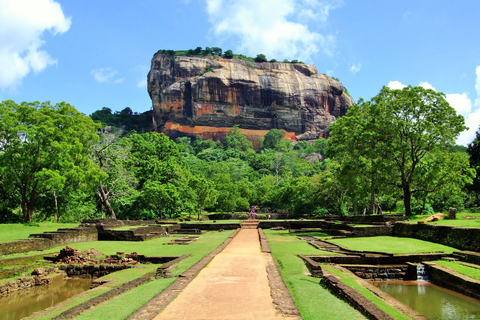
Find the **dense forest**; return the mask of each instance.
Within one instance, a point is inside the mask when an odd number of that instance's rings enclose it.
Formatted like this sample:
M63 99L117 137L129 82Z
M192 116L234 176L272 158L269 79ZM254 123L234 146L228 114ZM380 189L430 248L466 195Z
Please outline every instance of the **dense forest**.
M254 205L271 214L279 213L289 217L314 217L330 215L399 213L409 215L444 211L451 207L476 210L479 204L479 181L477 172L480 152L480 134L467 148L455 145L455 139L465 128L464 121L446 101L443 94L418 87L408 87L402 90L391 90L384 87L377 96L368 101L361 100L331 126L330 139L292 142L283 138L284 131L273 129L266 134L258 150L254 150L251 143L236 126L231 129L224 140L216 142L199 138L183 137L174 141L162 134L150 131L149 114L135 114L128 108L116 113L106 107L87 117L65 102L53 105L48 102L18 103L11 101L0 102L0 221L7 222L42 220L72 221L101 216L124 219L200 218L206 212L247 212Z

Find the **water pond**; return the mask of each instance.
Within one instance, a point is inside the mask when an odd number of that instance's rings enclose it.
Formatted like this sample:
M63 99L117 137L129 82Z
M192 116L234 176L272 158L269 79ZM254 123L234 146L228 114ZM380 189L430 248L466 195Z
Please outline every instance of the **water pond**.
M57 304L73 296L89 289L93 279L65 279L61 277L58 277L53 280L51 284L43 286L37 286L17 292L14 292L0 297L0 320L14 320L26 317L37 311L40 311Z
M458 293L435 285L426 281L374 281L373 284L404 304L419 312L430 319L444 319L448 320L455 319L480 319L480 301Z

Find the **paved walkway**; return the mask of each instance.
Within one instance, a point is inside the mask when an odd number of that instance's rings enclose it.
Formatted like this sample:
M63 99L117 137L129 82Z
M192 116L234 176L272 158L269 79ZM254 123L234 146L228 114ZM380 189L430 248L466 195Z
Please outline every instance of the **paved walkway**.
M257 229L242 229L227 247L213 259L207 267L203 269L191 283L180 293L176 299L165 308L155 319L167 320L192 319L285 319L275 308L272 300L266 271L267 257L261 252Z

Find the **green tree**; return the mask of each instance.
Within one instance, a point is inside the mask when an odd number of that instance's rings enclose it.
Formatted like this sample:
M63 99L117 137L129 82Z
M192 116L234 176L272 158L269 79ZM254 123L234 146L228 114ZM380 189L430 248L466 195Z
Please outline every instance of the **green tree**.
M231 59L234 57L233 51L231 50L227 50L223 55L224 58Z
M255 62L266 62L268 61L265 55L263 54L258 54L255 59Z
M43 103L37 102L17 104L11 100L0 102L0 174L4 188L17 190L21 198L21 207L24 220L28 222L32 220L37 200L39 196L61 189L73 183L84 182L84 186L97 184L101 176L98 169L89 158L91 147L98 139L96 132L98 127L91 118L82 114L69 104L62 102L52 106L48 101Z
M122 202L122 198L135 194L137 181L131 170L125 166L126 161L130 155L130 146L127 139L120 141L119 134L111 131L104 128L98 132L100 138L98 142L92 147L91 158L99 167L101 171L106 174L104 179L99 183L97 190L97 194L102 207L105 208L107 216L116 220L115 212L111 203L112 200Z
M405 213L408 217L412 214L411 207L412 195L417 193L425 195L432 192L447 181L439 179L437 174L428 174L429 180L425 181L425 175L432 156L437 154L437 172L448 170L448 161L444 161L440 154L446 152L454 143L455 138L465 129L464 118L456 113L446 100L443 94L430 89L409 86L401 90L392 90L384 86L379 94L372 99L371 103L367 103L364 108L352 108L347 112L345 120L339 121L332 125L332 145L335 136L340 134L341 130L346 130L352 135L358 136L358 146L365 151L358 150L360 155L371 161L370 166L373 172L378 172L384 183L402 190L405 209ZM465 179L455 179L451 176L452 181L468 181L469 172L458 172ZM429 188L425 189L425 182L429 183ZM342 143L337 141L337 146Z
M197 220L200 220L200 214L202 210L206 207L211 207L215 205L217 200L218 194L216 190L212 181L208 180L201 176L194 176L190 179L189 184L190 188L194 191L194 207L197 214Z
M226 149L230 148L235 149L242 151L245 151L249 149L252 149L253 147L252 143L243 134L239 128L238 125L234 125L228 132L227 131L225 145Z
M215 55L220 55L218 56L222 55L222 49L218 47L212 47L212 54Z
M285 135L285 131L277 129L272 129L263 137L262 149L275 149L276 145L282 140L284 135Z

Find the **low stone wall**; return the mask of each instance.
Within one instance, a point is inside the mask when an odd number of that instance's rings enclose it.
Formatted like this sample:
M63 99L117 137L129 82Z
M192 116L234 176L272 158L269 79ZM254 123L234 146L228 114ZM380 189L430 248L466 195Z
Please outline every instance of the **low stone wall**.
M32 251L41 251L46 250L52 247L71 243L95 241L98 240L97 230L92 227L86 228L82 228L65 229L60 229L57 231L47 232L40 234L31 234L30 239L20 240L12 242L0 243L0 255L7 255L16 253L20 253Z
M235 230L241 227L239 223L187 223L181 223L180 225L181 229L197 229L211 231L217 231L221 229L226 230Z
M466 251L462 251L458 252L454 252L453 255L456 258L461 261L478 265L480 265L480 253L476 252Z
M391 265L387 266L371 265L340 265L349 270L359 277L365 279L369 279L381 281L382 280L404 280L406 277L408 269L408 265Z
M462 275L453 270L434 263L427 262L423 264L426 266L430 281L437 285L453 290L476 299L480 299L480 281L472 279L468 277Z
M407 254L403 255L383 256L370 256L348 255L338 255L316 256L309 256L309 258L318 263L324 263L347 264L358 264L356 265L365 264L372 265L385 264L383 265L391 264L400 265L409 262L419 263L423 261L430 261L439 260L445 257L451 256L451 254L439 253L429 253L425 254Z
M298 231L300 229L319 229L318 232L324 232L331 235L342 235L352 237L386 236L391 235L393 228L390 226L385 225L363 226L354 226L343 223L336 223L332 221L312 220L279 221L265 221L260 221L257 228L268 229L276 227L282 227L286 229L294 229Z
M42 251L51 248L51 240L47 239L24 239L26 240L21 240L10 242L0 243L0 255L7 255L11 254L18 253L33 251Z
M325 287L333 294L339 298L345 301L364 315L369 319L377 319L391 320L395 319L378 307L369 300L359 293L353 288L346 285L342 282L332 275L325 275L321 280L320 284Z
M160 237L163 234L170 233L174 230L180 229L179 225L166 226L164 227L158 224L159 225L142 226L134 229L126 230L122 230L106 229L100 228L98 231L98 240L105 241L144 241L149 240Z
M78 264L72 265L60 265L59 269L65 271L67 276L71 277L88 278L98 278L105 275L118 271L125 269L132 268L132 266L127 264L99 264L101 265L85 264L82 265Z
M448 226L421 224L413 224L400 222L394 224L392 236L407 237L438 243L456 248L462 250L468 250L478 252L480 252L480 228L460 228Z
M47 276L56 271L56 267L49 267L47 268L41 268L42 271L40 275L29 277L22 277L18 279L0 283L0 296L3 295L22 290L35 286L44 285L50 284L53 280L54 276L59 276L61 275Z

